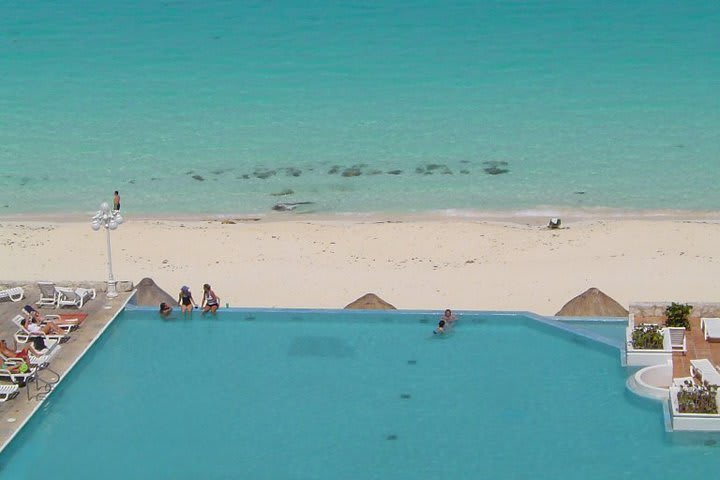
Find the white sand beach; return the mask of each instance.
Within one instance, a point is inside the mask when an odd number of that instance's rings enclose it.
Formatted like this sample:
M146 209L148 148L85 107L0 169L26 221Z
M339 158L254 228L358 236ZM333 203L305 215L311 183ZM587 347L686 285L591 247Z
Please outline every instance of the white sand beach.
M316 219L298 216L223 224L218 220L139 220L128 217L126 223L112 233L113 265L116 279L137 281L148 276L174 296L183 284L190 285L199 302L202 283L210 283L224 303L237 307L300 307L339 308L370 291L401 309L440 309L527 310L542 314L554 314L570 299L590 287L597 287L627 307L630 302L660 300L691 301L717 301L720 290L720 223L711 218L675 219L599 219L564 221L562 230L548 230L540 219L515 218L512 222L443 217L439 218ZM0 220L1 281L33 281L42 279L58 281L106 280L107 276L105 232L92 232L88 221L13 220Z

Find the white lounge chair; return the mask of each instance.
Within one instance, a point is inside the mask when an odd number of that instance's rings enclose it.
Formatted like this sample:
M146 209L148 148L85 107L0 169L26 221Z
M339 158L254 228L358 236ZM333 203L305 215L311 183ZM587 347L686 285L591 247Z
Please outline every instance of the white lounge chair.
M49 366L51 360L58 354L62 347L58 342L54 342L41 352L36 355L31 348L27 349L30 366L37 367L38 370L43 369ZM15 362L20 362L24 360L18 357L7 357L0 353L0 360Z
M14 398L18 395L19 390L19 386L16 384L0 384L0 402L4 402Z
M0 301L2 300L9 299L14 302L17 302L23 299L24 295L24 290L20 287L15 287L7 289L3 290L0 290Z
M690 373L693 378L698 378L702 381L712 385L720 386L720 374L708 359L695 359L690 361Z
M50 321L56 324L60 328L67 333L70 333L80 327L80 325L78 322L79 318L67 318L72 321L63 320L60 315L52 314L45 314L47 315L42 315L43 321L42 323L44 324ZM21 314L26 321L32 321L32 315L24 307L21 311Z
M40 299L36 303L36 305L42 306L46 305L57 306L58 293L53 282L46 282L37 282L37 285L40 291Z
M29 357L31 366L35 366L39 369L47 368L54 357L58 354L62 347L59 343L60 342L56 342L51 344L44 350L37 356L31 351L28 352L28 357Z
M670 339L671 347L673 351L682 352L684 355L687 351L687 342L684 327L665 327L668 332Z
M703 331L705 340L710 342L715 341L720 341L720 318L707 318L703 317L701 320L701 328Z
M71 289L73 288L58 287L54 287L58 293L57 305L58 307L67 306L74 306L80 308L89 300L96 298L96 293L95 289L79 288Z
M12 372L8 369L0 368L0 380L8 381L14 384L23 386L29 381L34 379L37 373L37 368L35 367L29 366L28 370L23 373L16 373Z
M14 337L17 343L29 343L33 337L40 336L44 338L46 345L55 342L63 343L69 339L69 335L65 334L62 335L58 334L39 334L31 333L23 324L23 320L25 320L22 315L17 315L10 320L18 327L18 331L15 333Z

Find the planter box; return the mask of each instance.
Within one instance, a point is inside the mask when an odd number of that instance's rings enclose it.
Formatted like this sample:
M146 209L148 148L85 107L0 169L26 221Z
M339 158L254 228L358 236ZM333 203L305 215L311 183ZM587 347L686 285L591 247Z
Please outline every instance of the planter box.
M664 340L664 345L663 349L635 349L632 345L632 334L634 327L631 323L626 330L626 364L629 366L642 366L663 365L672 360L672 348L670 342L669 334L663 332Z
M720 431L720 414L708 414L680 413L679 410L677 396L680 389L673 385L670 389L670 395L669 402L672 415L672 420L673 430L680 431ZM716 402L718 401L718 397L716 397Z

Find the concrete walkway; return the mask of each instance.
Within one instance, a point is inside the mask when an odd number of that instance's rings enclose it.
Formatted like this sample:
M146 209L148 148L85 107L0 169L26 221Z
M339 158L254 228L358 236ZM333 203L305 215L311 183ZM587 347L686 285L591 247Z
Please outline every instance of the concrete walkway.
M81 311L89 314L81 327L71 334L70 340L62 345L62 349L50 364L50 368L59 374L61 380L88 348L97 339L108 324L124 306L133 292L122 292L115 299L108 299L100 288L104 288L105 283L88 283L73 285L65 283L58 286L79 286L96 288L98 296L79 309L66 307L59 309L48 307L38 308L43 314L66 313ZM44 390L37 390L35 381L20 389L19 395L14 399L0 404L0 451L5 447L16 433L48 396L37 394ZM11 349L15 345L13 336L17 329L10 320L27 304L33 305L40 297L36 284L9 284L4 281L3 286L22 286L25 291L25 298L19 302L4 301L0 303L0 339L5 339ZM54 380L56 377L48 371L40 371L40 378ZM18 350L23 346L18 346Z

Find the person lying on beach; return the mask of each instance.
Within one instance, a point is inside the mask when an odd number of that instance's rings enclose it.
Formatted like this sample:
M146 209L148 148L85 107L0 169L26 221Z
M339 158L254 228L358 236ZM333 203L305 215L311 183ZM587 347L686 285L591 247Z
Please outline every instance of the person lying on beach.
M202 305L203 313L204 314L208 312L215 314L219 306L220 299L211 288L210 284L204 284L203 287L204 292Z
M434 331L433 329L433 334L444 334L445 332L446 324L445 320L440 320L436 329Z
M160 315L164 317L168 317L172 311L172 307L163 301L159 306L159 311Z
M184 286L181 289L178 299L178 304L181 308L181 313L192 312L193 308L197 308L197 305L193 298L189 288L190 287Z
M42 324L37 323L23 319L20 324L27 329L30 334L45 335L51 334L60 335L64 335L68 333L61 329L58 325L51 321L47 321L46 323Z
M59 324L63 325L80 326L87 317L87 313L80 312L69 314L56 314L50 315L51 319L44 316L30 305L25 305L23 308L23 314L34 322L42 324L49 321L53 321Z

